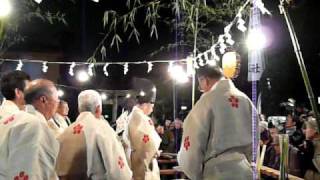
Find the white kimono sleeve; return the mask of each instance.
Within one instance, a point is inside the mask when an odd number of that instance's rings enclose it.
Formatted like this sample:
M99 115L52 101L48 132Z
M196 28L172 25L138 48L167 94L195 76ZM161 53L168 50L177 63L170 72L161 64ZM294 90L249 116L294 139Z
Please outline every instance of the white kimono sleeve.
M203 164L207 143L209 137L210 125L210 119L212 119L209 112L211 107L206 103L206 100L202 97L194 107L188 115L184 123L183 128L183 135L180 150L178 154L178 163L182 170L190 179L194 180L198 179L202 179Z
M53 176L54 172L54 168L55 160L54 153L49 153L43 149L43 142L41 137L43 132L43 128L39 122L35 121L31 121L31 122L20 124L12 128L10 133L9 148L10 150L8 160L9 178L14 180L19 179L49 179Z
M115 136L115 133L108 133L104 132L102 135L102 133L97 134L97 144L102 157L106 173L106 179L111 180L119 180L117 179L126 180L131 180L132 176L132 172L129 167L127 161L123 148L120 142L119 142Z

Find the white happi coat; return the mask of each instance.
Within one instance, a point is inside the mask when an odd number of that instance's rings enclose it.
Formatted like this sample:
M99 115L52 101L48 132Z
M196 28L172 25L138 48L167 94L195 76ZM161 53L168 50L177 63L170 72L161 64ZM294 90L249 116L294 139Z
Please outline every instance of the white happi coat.
M118 134L122 132L127 128L129 121L129 113L128 111L124 111L118 118L116 121L116 133Z
M12 101L8 100L4 100L0 107L0 123L7 117L16 113L19 112L19 109L17 105Z
M202 179L215 180L247 180L252 179L252 171L250 166L252 147L252 128L251 124L252 118L252 112L255 110L249 98L235 87L231 80L226 79L222 79L213 86L209 92L204 93L184 121L183 129L184 129L181 146L178 156L178 163L184 173L192 180Z
M54 169L57 155L59 150L59 144L50 130L45 118L42 114L35 110L33 106L27 104L26 108L26 112L20 111L4 119L0 123L0 179L15 179L41 179L46 180L53 179L57 179Z
M56 171L60 179L81 179L104 180L131 180L132 176L132 172L127 162L123 148L114 130L110 126L106 120L98 119L90 112L81 112L75 122L70 125L58 138L61 147L57 161Z
M57 112L49 121L48 119L48 124L51 129L54 133L57 138L68 126L68 125L65 118L59 114Z
M142 110L135 106L132 111L129 117L128 133L124 132L129 135L128 136L131 152L130 158L131 162L131 167L133 172L133 176L134 180L160 180L160 173L157 161L155 157L157 155L159 147L160 147L161 139L157 133L154 126L153 122L150 117L144 114Z

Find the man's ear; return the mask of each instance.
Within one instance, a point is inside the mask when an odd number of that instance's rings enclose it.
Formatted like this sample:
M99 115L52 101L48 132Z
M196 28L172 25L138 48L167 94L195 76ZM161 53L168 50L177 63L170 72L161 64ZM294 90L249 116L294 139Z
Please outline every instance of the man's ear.
M47 100L45 96L41 96L40 99L42 103L45 103Z
M102 115L102 109L101 105L97 105L95 111L95 113L100 115L101 113Z
M15 88L15 96L16 98L20 98L23 94L23 92L17 88Z

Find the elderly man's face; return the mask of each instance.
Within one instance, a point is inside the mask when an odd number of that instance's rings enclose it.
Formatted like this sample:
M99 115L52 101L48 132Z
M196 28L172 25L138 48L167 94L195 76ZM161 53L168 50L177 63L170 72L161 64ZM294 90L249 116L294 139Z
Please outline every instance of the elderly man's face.
M69 108L67 103L63 103L59 105L58 108L57 113L58 113L63 116L67 116L69 111Z
M50 118L56 113L59 103L60 99L59 101L57 89L54 87L50 87L51 95L50 97L47 97L46 109L47 113Z

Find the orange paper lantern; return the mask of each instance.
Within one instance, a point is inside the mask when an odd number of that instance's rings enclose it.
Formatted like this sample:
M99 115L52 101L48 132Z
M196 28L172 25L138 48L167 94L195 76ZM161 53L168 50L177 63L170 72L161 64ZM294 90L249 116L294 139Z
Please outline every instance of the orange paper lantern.
M240 59L240 55L237 53L233 51L230 51L225 53L222 58L222 67L224 75L227 78L233 79L237 77L239 75L241 62Z

